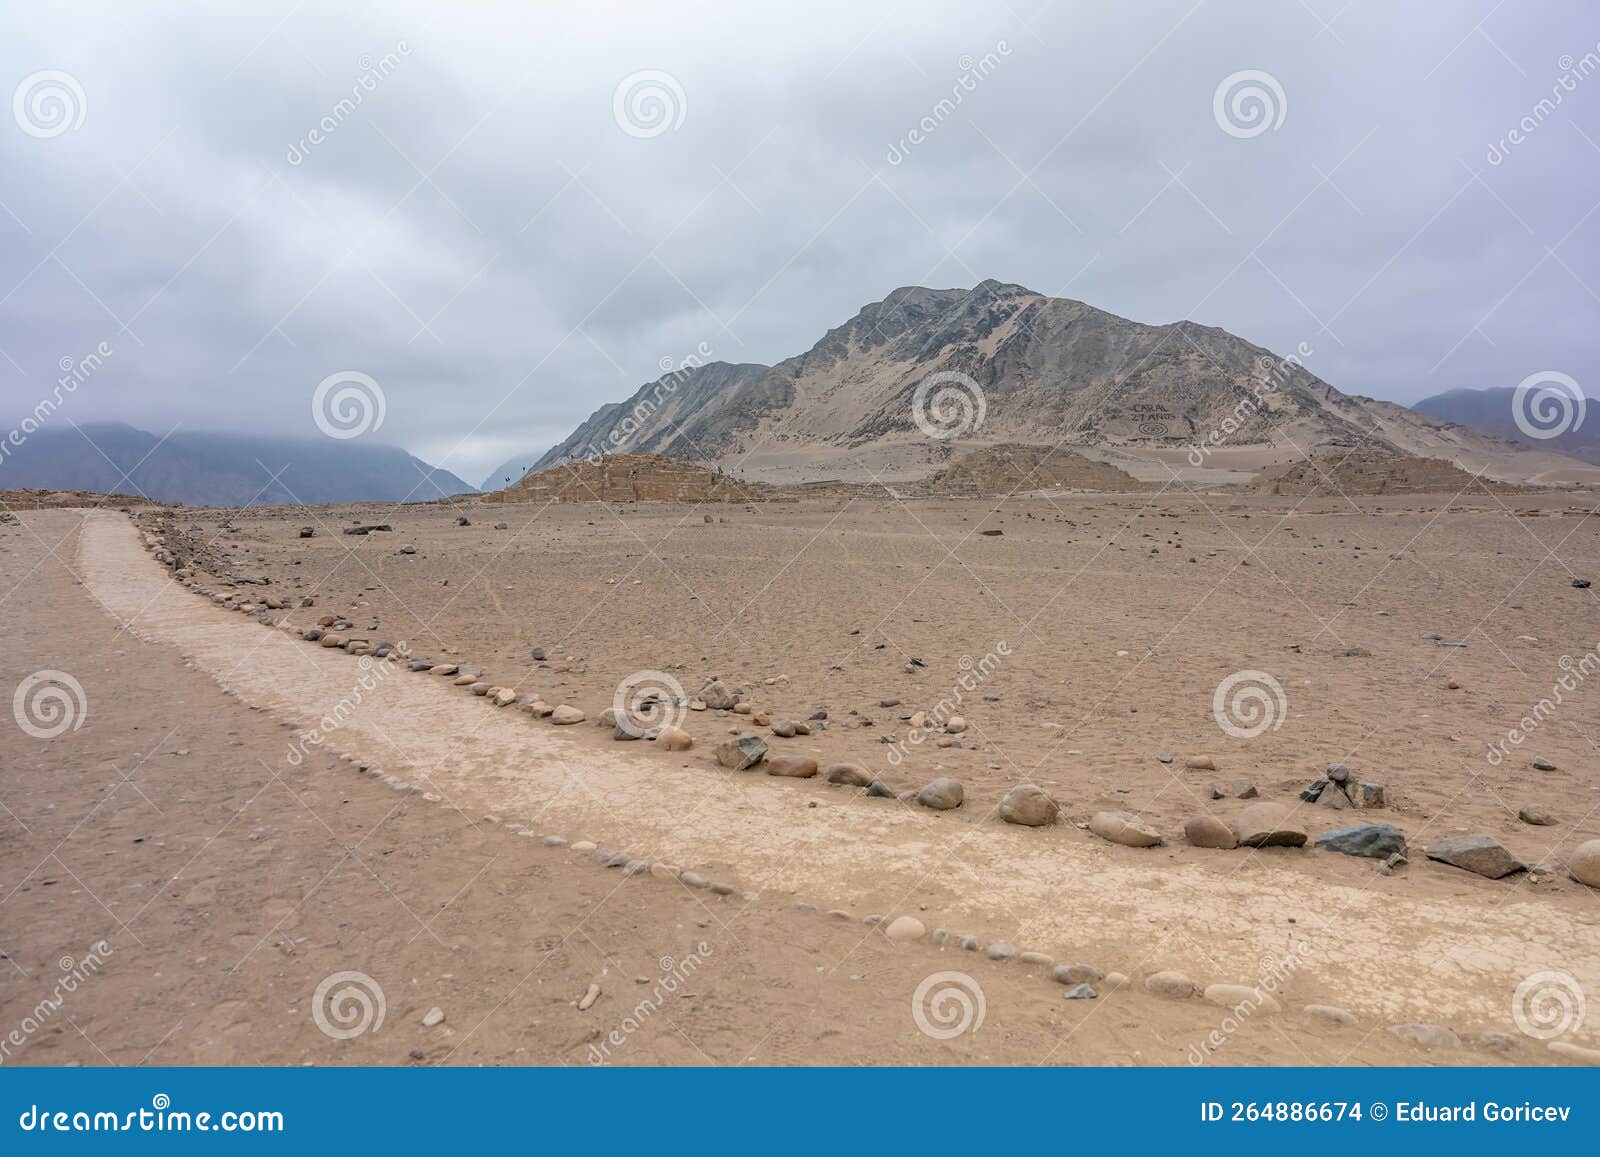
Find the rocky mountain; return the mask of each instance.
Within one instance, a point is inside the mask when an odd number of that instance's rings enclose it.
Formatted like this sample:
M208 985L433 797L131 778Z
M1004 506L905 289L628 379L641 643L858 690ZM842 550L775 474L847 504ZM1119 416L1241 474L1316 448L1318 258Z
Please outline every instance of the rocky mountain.
M685 369L648 384L624 402L605 405L535 464L537 468L610 450L644 451L726 465L741 462L754 451L783 453L786 448L839 453L866 446L939 445L928 433L971 441L1079 444L1178 456L1216 434L1231 452L1254 446L1344 447L1448 457L1506 449L1504 443L1389 403L1342 393L1299 365L1225 331L1185 321L1164 325L1142 325L1074 300L1050 298L1017 285L986 281L971 289L900 288L822 337L809 351L774 365L712 363Z
M98 423L37 430L0 457L0 486L133 493L159 501L206 506L250 506L369 501L424 501L475 490L453 474L428 465L400 448L361 441L179 431L165 439L123 423Z
M1591 463L1600 464L1600 399L1587 399L1585 411L1596 410L1576 426L1548 439L1531 439L1515 424L1515 387L1499 387L1483 389L1456 389L1424 399L1413 405L1413 410L1436 419L1542 449L1561 453ZM1551 428L1534 424L1533 429Z

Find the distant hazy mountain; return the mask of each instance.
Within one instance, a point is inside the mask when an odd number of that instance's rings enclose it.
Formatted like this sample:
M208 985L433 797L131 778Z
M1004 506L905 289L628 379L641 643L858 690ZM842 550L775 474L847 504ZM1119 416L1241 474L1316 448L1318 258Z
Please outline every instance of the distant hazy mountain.
M209 506L312 504L360 501L424 501L475 490L450 472L432 467L399 448L362 441L179 431L164 439L120 422L46 428L30 434L20 447L9 445L0 461L0 488L43 488L135 493L160 501Z
M537 452L529 452L511 458L488 473L478 488L486 492L500 490L517 483L520 479L542 456Z
M1154 451L1180 449L1221 430L1231 446L1359 447L1442 457L1489 450L1513 451L1502 442L1432 420L1397 404L1343 393L1300 366L1223 330L1186 321L1162 325L1140 324L1074 300L1051 298L1017 285L990 280L969 289L901 288L826 334L808 351L772 366L718 362L689 367L643 386L628 401L604 405L534 465L538 468L600 452L645 452L727 464L762 446L840 451L891 444L927 443L929 425L946 432L966 403L971 437L992 441L1081 444ZM941 415L932 404L942 390L954 404Z
M1456 389L1418 401L1412 408L1431 417L1541 448L1565 454L1591 463L1600 464L1600 399L1589 399L1586 405L1586 419L1575 429L1544 440L1528 438L1516 425L1514 411L1515 387L1495 387L1480 390ZM1532 428L1541 428L1536 422Z

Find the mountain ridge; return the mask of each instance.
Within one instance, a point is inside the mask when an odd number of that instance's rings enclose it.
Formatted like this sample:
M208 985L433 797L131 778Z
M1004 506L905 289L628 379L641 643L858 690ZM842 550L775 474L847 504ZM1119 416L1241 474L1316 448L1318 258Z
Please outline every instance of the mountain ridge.
M1360 448L1437 457L1501 457L1516 448L1498 437L1456 427L1398 405L1338 390L1305 368L1309 348L1285 358L1224 330L1185 319L1159 325L1134 321L1073 299L1048 297L1019 285L989 279L968 290L902 286L828 331L807 350L772 364L707 362L646 383L626 400L604 404L532 464L532 469L615 450L661 454L726 466L785 452L939 447L951 438L993 442L1056 442L1168 457L1212 440L1233 452L1252 447L1281 449Z
M0 486L108 492L131 490L157 501L221 507L313 504L356 501L427 501L475 491L468 483L391 445L326 439L179 430L163 438L122 422L100 422L36 430L0 460Z

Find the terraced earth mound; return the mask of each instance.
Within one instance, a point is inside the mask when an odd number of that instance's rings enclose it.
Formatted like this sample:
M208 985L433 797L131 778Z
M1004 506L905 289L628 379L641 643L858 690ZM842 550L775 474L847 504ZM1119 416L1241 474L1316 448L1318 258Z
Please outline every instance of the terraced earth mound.
M1485 486L1499 492L1517 492L1522 488L1478 478L1448 460L1366 452L1322 454L1263 475L1251 488L1257 492L1297 496L1318 496L1441 493L1455 494Z
M756 489L725 474L683 460L652 454L616 454L559 465L527 475L505 490L486 497L490 501L539 502L605 501L610 502L665 501L686 502L746 502L762 497Z
M975 450L915 486L916 492L943 495L1004 495L1056 489L1101 492L1135 492L1153 490L1155 486L1140 481L1119 468L1062 447L1006 443Z

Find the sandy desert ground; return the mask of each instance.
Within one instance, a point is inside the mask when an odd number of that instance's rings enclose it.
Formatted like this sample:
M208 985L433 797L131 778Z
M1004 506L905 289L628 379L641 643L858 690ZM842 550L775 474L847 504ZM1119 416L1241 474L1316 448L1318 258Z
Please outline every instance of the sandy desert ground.
M0 531L9 686L45 669L69 672L83 687L73 726L49 739L14 731L1 777L0 1028L35 1022L6 1063L592 1063L877 1063L1572 1063L1536 1031L1551 999L1600 991L1600 894L1567 878L1565 857L1600 832L1594 743L1599 687L1578 686L1496 765L1486 752L1598 646L1595 592L1571 584L1600 570L1593 493L1504 496L1483 492L1352 500L1171 493L913 501L837 500L731 506L486 504L178 512L170 521L106 509L25 511ZM1310 846L1217 850L1189 846L1184 823L1207 813L1229 823L1257 801L1280 802L1307 834L1378 821L1403 831L1410 854L1396 866ZM753 711L677 710L691 750L616 740L594 721L640 675L695 696L716 676ZM738 729L761 733L771 753L855 765L899 794L950 776L964 785L963 805L947 812L837 784L721 768L713 751ZM444 678L301 639L327 615L343 637L390 643L517 693L505 709ZM343 1040L319 1028L318 984L347 971L384 993L384 1023ZM1428 844L1456 834L1490 835L1531 870L1492 880L1425 857ZM1150 991L1147 977L1176 969L1197 983L1266 987L1279 1007L1248 1012ZM1261 735L1228 734L1212 709L1218 684L1243 671L1272 718ZM1337 809L1298 796L1335 761L1384 792L1383 808ZM1060 823L1032 829L999 819L1001 797L1028 782L1060 802ZM1158 847L1119 847L1083 826L1103 810L1133 812L1165 839ZM104 968L40 1017L58 975L104 939ZM141 539L166 527L166 547L205 562L178 583ZM587 721L561 728L522 710L530 698L581 708ZM966 720L954 734L914 732L908 716L940 706ZM571 845L587 839L655 872L603 867ZM1597 1048L1596 1026L1567 1018L1557 1043ZM883 931L896 916L914 916L927 934L899 943ZM810 722L811 734L780 738L755 717ZM1065 985L1044 961L1084 965ZM1428 1025L1426 1048L1392 1026ZM1084 977L1095 998L1062 999ZM1344 1009L1343 1027L1305 1007Z

